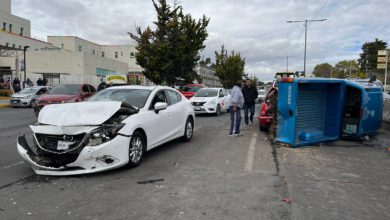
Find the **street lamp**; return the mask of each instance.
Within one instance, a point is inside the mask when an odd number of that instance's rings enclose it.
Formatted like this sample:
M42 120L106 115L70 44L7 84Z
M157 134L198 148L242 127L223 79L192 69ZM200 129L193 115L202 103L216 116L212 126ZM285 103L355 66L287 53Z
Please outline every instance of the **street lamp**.
M319 20L313 19L309 20L305 19L307 20L295 21L287 21L287 23L304 23L305 31L305 38L304 55L304 76L306 76L306 55L307 39L307 23L310 22L315 22L324 21L328 19L317 19Z
M24 75L23 88L27 87L26 86L26 82L27 84L26 79L26 67L27 69L26 65L27 67L26 58L26 52L29 47L30 46L24 46L23 54L24 56Z

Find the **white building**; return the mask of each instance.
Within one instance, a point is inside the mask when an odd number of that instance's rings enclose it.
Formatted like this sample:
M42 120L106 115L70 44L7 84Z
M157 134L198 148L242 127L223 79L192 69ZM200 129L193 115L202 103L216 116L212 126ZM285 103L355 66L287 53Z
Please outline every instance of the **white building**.
M222 87L222 85L219 79L216 75L214 70L210 67L202 65L200 65L196 67L196 71L199 76L200 76L202 80L202 84L208 87Z

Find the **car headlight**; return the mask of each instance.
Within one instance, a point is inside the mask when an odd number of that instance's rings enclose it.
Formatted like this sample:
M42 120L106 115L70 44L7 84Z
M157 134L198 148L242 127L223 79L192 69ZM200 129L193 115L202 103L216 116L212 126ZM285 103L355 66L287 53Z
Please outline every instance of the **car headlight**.
M216 100L214 99L210 101L206 104L211 105L215 105L216 104Z
M117 136L118 131L126 124L123 123L116 123L112 124L104 124L100 127L92 131L89 138L89 146L96 146L109 141Z

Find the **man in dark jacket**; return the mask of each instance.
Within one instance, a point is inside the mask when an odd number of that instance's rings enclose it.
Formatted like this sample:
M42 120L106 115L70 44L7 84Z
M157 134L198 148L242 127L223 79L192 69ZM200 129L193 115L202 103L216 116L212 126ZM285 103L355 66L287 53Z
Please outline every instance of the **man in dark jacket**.
M247 79L245 83L246 84L243 88L242 91L244 98L244 104L243 108L244 110L245 124L247 127L250 123L251 126L253 123L253 117L255 113L255 103L258 96L258 92L256 87L252 86L252 84L251 80ZM248 113L250 112L250 117L248 117Z

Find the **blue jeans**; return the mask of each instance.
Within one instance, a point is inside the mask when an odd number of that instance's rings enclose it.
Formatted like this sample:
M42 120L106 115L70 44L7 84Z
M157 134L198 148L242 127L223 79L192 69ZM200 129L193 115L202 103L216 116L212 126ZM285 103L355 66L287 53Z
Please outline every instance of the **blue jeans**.
M241 114L241 109L237 107L237 111L235 112L233 112L233 110L232 106L229 107L231 118L231 122L230 133L228 134L239 134L240 132Z
M245 123L247 125L249 124L249 120L250 120L252 124L253 123L253 119L255 112L255 104L252 105L244 104L243 109L244 109L244 113ZM248 118L248 114L250 111L250 115Z

